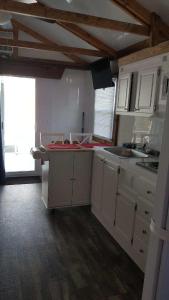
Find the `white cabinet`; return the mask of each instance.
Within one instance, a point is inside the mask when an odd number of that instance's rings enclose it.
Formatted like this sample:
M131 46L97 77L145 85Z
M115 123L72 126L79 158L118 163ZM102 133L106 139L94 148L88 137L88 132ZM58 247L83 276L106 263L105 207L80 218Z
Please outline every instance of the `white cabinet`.
M152 203L155 193L155 185L148 179L142 175L141 176L137 173L131 171L121 163L120 169L119 166L120 162L114 161L108 161L102 156L95 154L93 165L92 199L92 211L97 218L113 237L144 272L145 268L149 237L149 228L153 205Z
M116 111L120 112L127 111L129 110L130 98L131 87L132 73L125 73L127 74L122 74L119 76L118 83L117 94L116 107Z
M49 162L45 162L42 168L42 197L45 204L47 208L53 208L70 206L75 205L90 204L91 173L92 152L88 151L75 152L71 151L62 151L60 152L56 152L51 154Z
M118 166L119 165L114 162L110 162L99 155L95 154L93 165L93 170L92 193L92 211L103 225L111 231L112 227L114 226L116 206L117 189L118 183Z
M104 162L104 158L99 155L96 154L94 157L93 163L93 167L92 186L92 196L91 200L92 206L92 211L97 215L101 214L100 213L101 207L102 194L103 186L103 172Z
M67 206L71 205L72 194L72 190L73 168L73 152L69 153L70 152L58 152L53 159L49 161L49 170L48 197L48 201L49 207L58 207Z
M157 68L152 68L154 69L149 69L141 71L138 74L138 80L137 93L135 107L135 111L145 113L151 114L155 111L156 107L157 91L157 86L159 73L159 69Z
M74 155L74 160L73 179L73 188L72 205L88 204L90 203L91 179L91 173L92 157L91 152L75 152Z
M106 162L104 163L103 178L103 189L102 193L101 210L102 215L104 223L111 228L111 226L113 226L115 221L116 203L117 193L118 177L118 173L117 166L115 165L110 164Z
M140 69L136 70L136 66L133 71L124 73L124 72L119 75L119 79L117 92L116 111L117 114L148 116L152 115L156 109L157 105L158 95L159 97L160 75L160 67L148 68Z
M120 242L123 247L126 247L131 244L133 238L134 226L135 217L136 205L135 199L134 199L126 193L125 193L121 191L118 192L117 201L116 214L115 225L116 235L118 238L118 242Z

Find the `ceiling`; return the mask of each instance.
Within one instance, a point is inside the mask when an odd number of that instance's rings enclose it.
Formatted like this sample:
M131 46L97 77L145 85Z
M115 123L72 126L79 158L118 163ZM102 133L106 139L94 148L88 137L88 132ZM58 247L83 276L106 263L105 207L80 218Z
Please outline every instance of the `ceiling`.
M113 3L111 0L73 0L70 4L65 1L67 0L40 0L41 3L51 7L63 10L81 13L121 21L136 24L140 24L135 19ZM35 31L45 36L52 41L60 45L90 49L96 49L86 42L56 24L50 24L35 18L18 15L13 15L15 19L21 22ZM107 45L117 50L122 49L140 41L145 40L145 36L116 31L83 25L79 25L81 27ZM45 59L71 61L71 59L64 55L58 52L40 50L20 49L19 50L19 56L30 57ZM169 0L139 0L138 2L151 11L155 11L157 13L169 24L169 20L168 16L169 12ZM20 31L19 36L20 40L33 41L38 41ZM94 57L78 55L79 57L83 58L88 62L94 61L99 58ZM17 2L32 3L32 0L20 0Z

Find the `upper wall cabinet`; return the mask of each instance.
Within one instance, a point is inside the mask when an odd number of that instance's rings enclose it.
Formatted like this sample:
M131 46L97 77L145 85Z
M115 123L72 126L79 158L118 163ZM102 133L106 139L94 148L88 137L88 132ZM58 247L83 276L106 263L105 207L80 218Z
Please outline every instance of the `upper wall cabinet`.
M131 87L132 77L132 73L127 73L119 76L118 85L117 94L116 111L121 112L127 111L129 110L130 98Z
M155 68L148 70L140 71L138 75L138 80L137 93L135 107L135 111L146 113L150 113L151 114L155 111L156 107L157 91L157 80L159 73L159 69Z
M141 70L137 72L123 73L119 75L119 81L117 94L116 107L116 113L118 114L137 115L141 115L148 116L153 114L156 108L156 104L158 97L158 93L160 69L157 67Z

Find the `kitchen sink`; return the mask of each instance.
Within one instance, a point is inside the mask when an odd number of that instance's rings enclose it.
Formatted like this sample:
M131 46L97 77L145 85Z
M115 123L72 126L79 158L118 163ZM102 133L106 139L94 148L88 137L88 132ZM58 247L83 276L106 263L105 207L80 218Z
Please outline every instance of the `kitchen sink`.
M107 147L103 149L107 151L108 151L108 152L121 158L147 158L148 156L148 155L133 149L128 149L124 147Z

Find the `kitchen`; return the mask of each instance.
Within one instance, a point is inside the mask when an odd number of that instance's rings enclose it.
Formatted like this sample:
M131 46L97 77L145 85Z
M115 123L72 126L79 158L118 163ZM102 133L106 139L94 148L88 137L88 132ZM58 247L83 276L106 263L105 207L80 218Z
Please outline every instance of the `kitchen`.
M167 299L168 291L166 279L168 236L166 218L168 203L167 193L168 159L167 152L169 147L167 138L168 120L168 92L169 54L167 41L159 45L122 56L115 65L113 59L100 59L90 64L92 71L75 69L67 65L60 80L53 77L46 79L44 75L33 75L36 80L36 119L35 146L31 150L31 154L35 160L36 169L34 175L40 176L42 183L29 185L17 185L17 177L14 185L4 185L1 190L3 219L2 223L8 236L3 241L4 247L8 245L7 255L2 249L4 260L4 269L11 264L13 275L16 270L16 261L21 263L21 277L26 276L23 281L17 276L13 278L15 284L9 287L10 273L1 272L7 281L7 288L2 289L2 299L28 299L27 291L33 287L31 299L101 299ZM23 71L13 66L13 75L28 77L28 67ZM17 9L23 9L22 3L19 7L16 3L13 8L0 5L0 9L17 13ZM48 282L46 292L38 278L43 281L43 272L50 272L46 277ZM3 66L2 75L11 75L7 62L0 62ZM16 200L16 207L9 205L11 194ZM14 244L18 239L18 245L12 250L12 243L9 243L10 237ZM28 18L22 30L33 22ZM24 22L19 15L15 25ZM71 280L68 281L63 269L70 275ZM23 197L24 206L20 205L19 199ZM87 255L86 260L82 260L82 253ZM96 284L90 282L96 275ZM24 257L23 252L28 256L28 262ZM43 245L45 253L39 249ZM17 251L22 251L19 259ZM95 263L92 253L96 255ZM104 259L101 264L101 253ZM144 288L142 285L145 273ZM78 264L74 256L76 252ZM33 255L28 254L28 248ZM83 243L83 236L87 244ZM38 260L37 250L40 255ZM87 269L84 268L87 261Z

